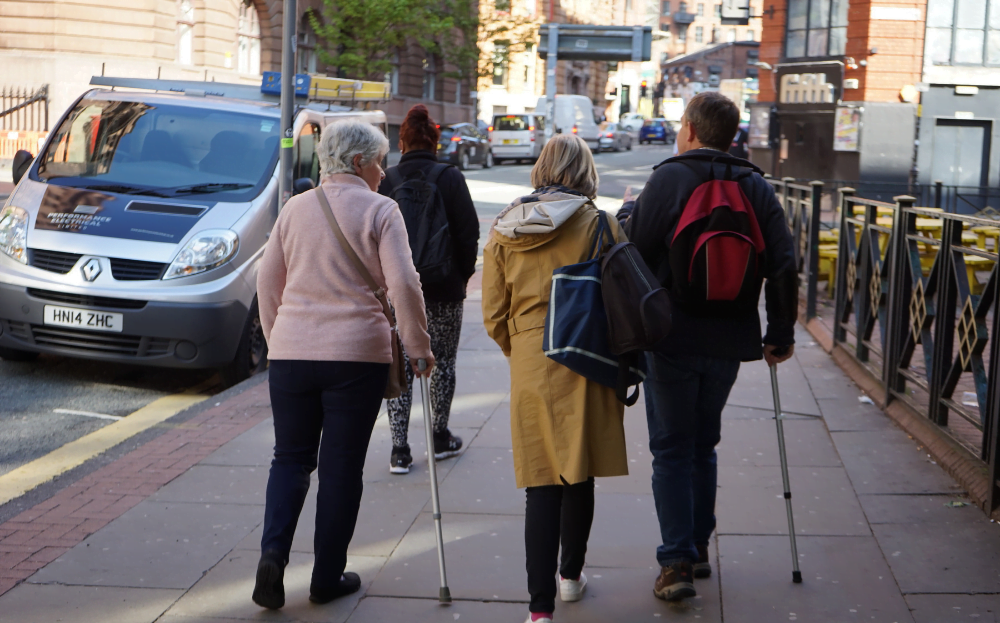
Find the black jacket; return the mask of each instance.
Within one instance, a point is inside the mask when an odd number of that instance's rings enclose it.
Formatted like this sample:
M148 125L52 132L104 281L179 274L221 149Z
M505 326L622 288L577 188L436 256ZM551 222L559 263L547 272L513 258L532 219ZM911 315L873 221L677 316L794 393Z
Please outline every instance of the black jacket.
M450 166L438 177L437 186L442 197L448 220L453 246L454 269L447 278L439 282L422 286L425 301L442 302L458 302L465 299L467 282L475 272L480 231L479 220L464 176L456 167ZM404 154L396 168L404 179L419 170L427 174L439 160L431 151L417 150ZM378 191L381 195L390 196L392 189L387 178L382 181Z
M750 361L763 358L762 343L782 346L794 344L794 328L798 307L798 284L792 238L782 209L770 185L761 176L762 171L750 162L714 150L699 149L671 158L657 166L637 199L624 205L617 215L628 237L637 247L647 264L666 288L672 281L668 259L670 240L686 203L697 186L709 179L709 167L714 166L718 180L723 178L727 163L737 167L751 168L755 172L739 181L740 185L753 207L766 246L763 276L766 280L765 293L767 317L767 334L762 339L760 321L757 310L729 318L706 318L687 313L675 303L673 313L673 329L658 350L675 355L691 354Z

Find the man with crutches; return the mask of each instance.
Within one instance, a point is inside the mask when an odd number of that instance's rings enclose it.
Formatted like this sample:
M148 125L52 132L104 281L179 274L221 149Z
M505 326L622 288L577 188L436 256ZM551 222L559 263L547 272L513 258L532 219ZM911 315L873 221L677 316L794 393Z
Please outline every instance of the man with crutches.
M657 166L637 200L626 193L626 202L618 215L626 233L670 295L673 308L673 332L647 358L647 376L644 387L653 469L652 485L662 540L655 553L661 569L654 582L654 595L670 601L696 596L694 579L711 576L708 543L715 526L717 464L715 448L721 437L721 415L742 362L764 359L772 367L792 357L798 298L798 284L792 238L781 206L758 166L726 153L738 129L740 109L720 92L704 92L690 99L677 138L678 155ZM758 307L761 287L764 283L768 330L762 336Z

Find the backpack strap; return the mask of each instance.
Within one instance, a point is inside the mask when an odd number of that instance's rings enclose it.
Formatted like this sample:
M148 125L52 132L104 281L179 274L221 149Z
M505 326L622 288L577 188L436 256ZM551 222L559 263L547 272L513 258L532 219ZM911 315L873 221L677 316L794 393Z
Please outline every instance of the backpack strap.
M402 185L404 181L397 165L393 167L389 167L386 171L386 177L393 191L401 185Z
M438 179L443 172L453 165L442 163L438 162L440 163L436 163L427 176L426 181L431 184L436 184Z

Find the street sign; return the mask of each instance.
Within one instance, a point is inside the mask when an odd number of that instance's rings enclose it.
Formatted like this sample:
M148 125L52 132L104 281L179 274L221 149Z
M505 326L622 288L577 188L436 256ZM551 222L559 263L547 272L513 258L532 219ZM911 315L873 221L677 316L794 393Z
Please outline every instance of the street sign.
M619 61L647 61L651 59L652 30L650 26L598 26L558 24L558 33L556 54L560 60ZM543 27L540 32L541 38L538 50L539 58L546 59L549 52L549 28Z
M721 23L724 25L749 25L750 11L749 0L723 0L721 7Z

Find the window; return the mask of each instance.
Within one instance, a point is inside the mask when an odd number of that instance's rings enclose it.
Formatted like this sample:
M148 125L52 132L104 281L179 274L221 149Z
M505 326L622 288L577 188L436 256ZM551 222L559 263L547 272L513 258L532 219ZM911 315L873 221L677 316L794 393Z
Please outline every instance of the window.
M1000 65L1000 0L929 0L927 10L927 23L925 55L936 65Z
M241 3L239 7L238 30L238 72L246 74L260 74L260 26L256 8Z
M730 42L735 42L737 38L737 33L736 29L730 29L727 33L727 41Z
M678 13L687 13L687 3L683 1L680 1L678 9Z
M699 2L696 6L696 12L697 16L704 16L704 4Z
M755 41L755 34L753 30L750 30L746 31L745 36L746 41Z
M508 13L511 11L511 0L496 0L495 5L495 9L497 12Z
M399 89L400 61L398 52L392 55L391 60L392 67L385 77L385 81L389 82L391 86L391 91L392 95L399 95Z
M715 10L715 16L721 18L722 12L722 4L716 4L715 7L714 12Z
M847 15L849 0L788 0L788 7L785 57L790 58L838 56L845 54L847 23Z
M422 98L425 100L434 100L436 95L436 76L435 59L431 56L422 60L423 77L422 80Z
M671 13L671 4L670 0L663 0L661 4L661 14L664 16L669 16Z
M301 25L298 34L297 57L297 73L306 74L315 74L317 70L316 66L317 58L315 49L316 45L316 37L310 17L311 12L307 11L303 16Z
M295 151L293 167L293 179L310 178L318 187L319 183L319 160L316 151L321 133L319 127L314 124L307 124L300 133Z
M194 18L194 8L189 0L178 0L177 7L178 11L177 18L177 62L181 64L188 65L192 64Z
M686 25L681 25L678 27L677 38L678 40L684 42L686 41L687 29Z
M506 87L508 82L509 50L509 42L495 42L492 60L493 66L493 85L496 86Z
M704 28L701 26L697 26L695 30L695 41L702 44L704 36Z

